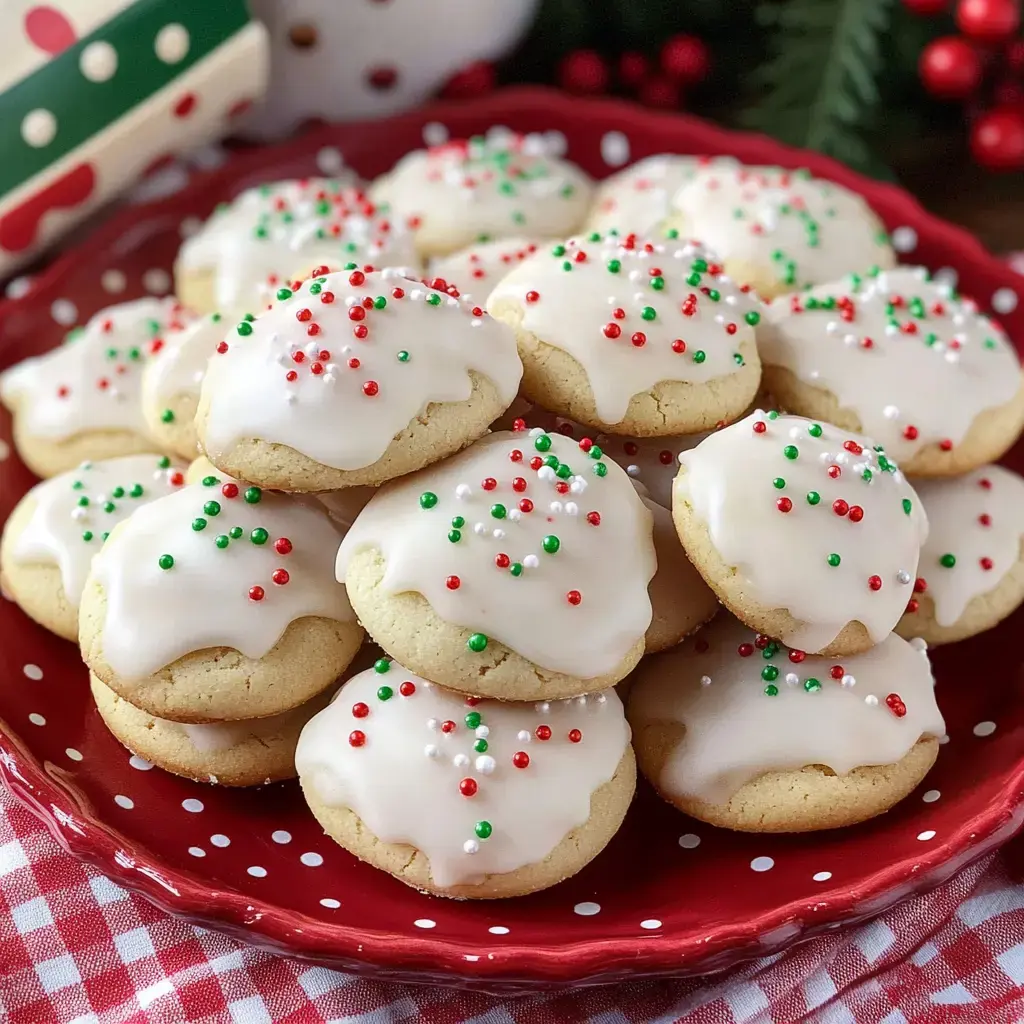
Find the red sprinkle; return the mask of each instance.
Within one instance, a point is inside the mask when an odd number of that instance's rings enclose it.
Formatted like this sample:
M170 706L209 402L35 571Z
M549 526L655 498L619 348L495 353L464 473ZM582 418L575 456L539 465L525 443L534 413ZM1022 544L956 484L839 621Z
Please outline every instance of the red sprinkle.
M354 369L358 369L361 364L360 359L353 357L348 360L348 364L349 368Z
M543 460L538 456L533 456L530 461L530 466L534 471L538 471L543 464Z
M533 511L534 505L531 499L527 498L522 498L519 503L519 510L524 513L529 513Z
M362 702L356 702L352 708L352 713L355 718L365 718L369 713L370 709L368 705Z
M994 564L992 558L985 556L980 559L980 565L983 570L988 571L992 569Z
M466 797L472 797L478 792L478 784L473 778L463 778L459 784L459 790L462 795Z
M218 342L217 349L216 349L219 354L223 354L227 352L229 347L225 341Z
M979 486L983 489L989 490L992 486L991 481L987 478L983 478L978 481Z
M926 591L927 587L927 583L925 579L920 577L915 580L914 589L914 593L922 593Z
M254 601L259 601L263 600L265 593L264 589L259 586L252 586L248 593L249 598Z
M579 441L578 446L584 453L588 453L593 446L593 441L590 437L585 437Z
M860 522L864 517L864 511L862 507L856 505L851 507L850 507L848 516L851 522Z
M442 723L441 727L441 731L447 734L453 732L456 728L456 722L449 720L447 720Z
M296 312L296 317L299 322L306 322L312 319L312 311L307 308L302 308Z
M353 333L356 338L363 341L368 335L369 331L366 325L360 324L353 329Z
M908 602L906 608L906 613L914 613L918 611L919 606L919 602L915 599L911 598Z
M991 523L991 519L990 515L986 513L982 513L978 518L978 522L983 526L989 526Z
M335 294L329 291L323 291L320 296L320 301L325 304L332 304L335 300Z
M582 738L582 732L578 729L571 729L568 734L568 739L573 743L577 743L581 742Z
M498 553L495 557L494 561L496 566L501 569L505 569L509 567L511 563L510 557L505 553Z
M538 301L540 297L539 293L535 290L527 291L525 298L528 303L534 303Z
M446 587L450 590L457 590L461 585L460 577L453 575L446 577Z
M792 509L793 505L791 499L787 497L782 497L776 500L777 509L782 513L789 513Z
M876 575L873 575L868 578L868 586L873 591L877 591L881 589L882 585L882 580L880 576Z
M863 448L860 444L852 440L848 440L843 443L844 449L856 455L862 454Z
M350 285L357 287L361 285L365 282L365 275L360 270L355 270L350 275L348 280Z
M530 760L529 755L524 751L518 751L513 755L512 760L513 766L519 769L524 769L529 766Z
M631 337L631 341L634 347L642 347L646 344L647 338L643 332L635 332Z
M411 681L403 681L399 687L399 691L402 696L408 697L415 693L416 688L414 683Z
M237 497L239 490L237 484L230 482L223 485L221 489L223 496L230 499Z
M599 512L595 511L592 511L587 514L586 518L588 523L593 526L599 526L601 522L601 517Z
M272 580L274 584L281 586L285 585L291 580L288 571L278 567L272 574Z
M621 329L617 324L610 322L603 327L603 332L606 337L610 339L615 339L621 336Z
M765 422L760 420L754 422L752 428L754 432L760 434L765 433L767 428Z
M944 439L939 442L939 446L942 451L948 451L952 450L953 446L953 442L949 439Z
M497 486L497 480L491 477L488 477L483 479L481 486L486 491L494 490Z
M535 729L535 734L539 740L546 741L550 739L552 734L552 731L550 727L546 725L540 725Z
M365 309L360 305L352 305L348 311L348 316L351 321L361 321L365 319Z
M849 505L844 499L836 499L833 503L832 508L834 513L838 516L842 517L847 515L849 511Z
M396 299L402 299L405 295L405 291L401 287L397 287L392 290L392 297Z
M841 467L835 464L829 466L827 472L829 477L833 479L838 479L841 475Z
M369 397L376 396L379 392L379 386L376 381L370 380L363 384L362 389L365 395Z
M739 655L744 658L752 656L754 652L754 645L748 642L746 642L739 645L737 649Z
M366 741L365 733L360 730L353 730L349 735L348 740L349 744L354 747L362 747Z
M509 456L510 461L517 462L522 461L523 455L522 451L518 449L513 449Z
M527 481L521 477L517 477L513 479L512 485L515 492L522 492L526 490L527 486Z
M841 680L844 674L844 668L840 665L834 665L830 670L831 678L835 680Z
M672 342L672 350L678 354L683 354L686 350L686 343L681 339L677 339Z
M805 659L806 655L803 651L796 649L791 649L789 652L789 660L796 664L802 663Z
M294 549L289 539L285 537L281 537L276 540L274 545L276 552L282 555L287 555Z
M895 693L890 693L885 699L885 703L890 710L896 717L901 718L905 716L907 711L906 706L901 697Z
M918 436L918 429L912 425L908 425L904 428L903 435L906 440L916 440Z
M578 606L582 600L582 596L579 590L570 590L566 595L568 603L574 606Z

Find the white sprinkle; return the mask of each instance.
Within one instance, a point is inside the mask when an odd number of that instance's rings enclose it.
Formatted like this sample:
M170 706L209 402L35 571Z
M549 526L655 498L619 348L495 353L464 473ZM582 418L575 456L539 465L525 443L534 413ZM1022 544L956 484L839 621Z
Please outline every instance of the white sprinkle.
M469 497L472 492L468 484L462 483L457 486L455 492L456 497L460 499L465 499Z
M639 466L635 464L630 464L626 469L628 475L635 477L639 477L641 471Z
M544 465L537 472L538 478L547 482L554 481L556 477L554 469L550 466Z
M553 514L559 514L563 511L563 507L562 502L555 500L557 501L552 501L549 505L549 511Z
M453 765L460 768L468 766L470 762L469 757L463 753L459 753L453 757Z
M430 758L436 758L439 754L439 748L433 744L427 744L424 748L424 755Z
M655 919L648 919L640 922L640 927L647 930L655 930L661 928L662 924L661 920Z
M525 730L520 730L517 734L517 738L520 742L527 743L531 741L532 735L529 731Z
M479 725L475 731L475 735L479 738L485 739L489 736L490 732L489 727L485 725Z
M840 330L840 325L838 321L832 320L826 324L826 332L829 334L834 334Z
M841 681L841 685L845 688L849 689L856 685L856 678L848 673L842 676Z
M818 457L819 462L823 464L828 464L832 462L834 457L832 453L828 452L822 452ZM685 453L680 453L680 461Z
M83 520L88 516L88 512L87 508L77 506L71 511L71 516L74 520L79 521Z
M790 686L794 686L798 685L800 681L799 677L796 673L790 672L785 675L785 682Z
M477 522L474 526L474 531L477 535L481 536L485 535L488 531L487 526L481 522Z
M892 324L887 324L884 329L885 335L890 337L900 335L900 328Z
M336 378L334 374L329 372L323 373L322 379L323 383L333 383Z
M545 433L544 428L540 427L534 427L529 430L528 435L530 437L536 437L540 435Z
M290 405L293 404L297 401L297 395L293 392L288 392L285 397L286 403Z
M910 583L912 578L909 572L905 570L899 570L896 575L897 581L901 584L905 585Z
M437 731L440 727L440 721L435 718L428 719L426 724L428 729L432 731Z
M803 432L802 428L794 426L789 429L789 437L794 440L799 440L803 436Z
M508 520L512 522L518 522L522 516L522 512L518 508L508 509L507 516Z
M133 753L129 759L129 763L131 767L137 770L144 771L150 770L154 767L153 764Z
M566 502L563 507L563 510L566 515L573 516L578 515L579 510L578 505L574 502Z
M501 540L505 538L506 535L504 530L500 528L495 528L492 532L492 537L497 540Z
M703 687L711 686L712 682L712 678L707 675L702 675L700 682Z
M887 405L883 410L883 416L888 419L893 420L897 419L899 416L899 409L893 405Z
M523 564L525 568L533 569L539 567L539 558L535 555L531 554L523 557Z
M550 710L550 704L547 702L541 702L535 705L535 709L538 713L543 714L548 714Z
M577 477L570 485L570 492L574 494L581 494L586 487L586 482Z
M607 696L603 693L599 693L595 699L597 704L605 704L607 701Z
M478 841L469 838L463 845L463 849L466 854L472 855L478 853L480 848Z
M319 901L321 906L330 909L338 909L341 905L337 899L326 897L328 898L323 898Z
M488 930L490 934L501 935L505 935L509 933L510 929L504 926L491 926Z
M865 703L869 706L873 707L877 706L879 702L877 696L872 694L865 697Z

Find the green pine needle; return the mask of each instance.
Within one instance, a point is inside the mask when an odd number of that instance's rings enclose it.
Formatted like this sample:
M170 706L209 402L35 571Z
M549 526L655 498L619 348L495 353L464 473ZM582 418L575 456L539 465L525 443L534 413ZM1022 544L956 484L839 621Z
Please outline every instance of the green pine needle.
M879 99L876 80L881 64L881 39L890 27L893 0L786 0L762 3L757 19L771 30L773 56L750 77L753 94L760 97L742 119L749 126L774 135L787 143L820 151L853 166L874 171L871 152L863 137Z

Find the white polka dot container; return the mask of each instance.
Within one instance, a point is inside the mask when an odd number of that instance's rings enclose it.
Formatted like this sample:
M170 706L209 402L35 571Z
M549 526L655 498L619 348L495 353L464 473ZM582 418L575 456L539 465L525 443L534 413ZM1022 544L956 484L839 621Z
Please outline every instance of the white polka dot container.
M511 331L471 303L389 272L365 273L352 265L346 271L317 275L255 322L245 319L229 332L208 367L196 420L200 442L213 464L236 477L287 490L327 490L362 484L377 484L450 455L475 439L514 400L523 371Z
M672 201L676 212L666 223L688 236L698 238L719 253L732 277L753 285L764 298L834 280L852 272L863 273L873 266L889 268L896 262L882 223L860 196L835 183L811 176L809 172L777 168L712 165L698 172L690 182L682 186Z
M868 651L839 662L789 649L724 614L683 646L643 663L630 690L628 713L640 768L664 799L696 818L724 827L746 831L807 831L849 825L884 812L908 794L933 765L945 726L934 697L934 683L923 642L909 643L892 634Z
M100 310L81 331L73 331L63 345L45 354L21 362L0 376L0 399L13 412L15 442L22 460L38 475L46 477L69 470L84 461L145 452L153 448L142 412L140 396L142 369L164 331L184 323L184 313L174 300L141 299Z
M83 593L80 616L80 638L84 660L103 683L132 704L157 717L186 722L249 719L280 713L301 704L326 689L352 660L363 637L341 586L334 581L330 563L341 535L328 517L312 504L210 477L139 509L115 530L95 559Z
M914 593L896 630L907 639L918 635L931 644L955 642L991 628L1014 611L1024 599L1024 478L999 466L985 466L955 479L920 482L917 489L929 521L929 536L922 549Z
M349 681L334 702L303 729L295 760L307 803L327 833L350 852L418 889L459 898L488 898L520 895L548 887L574 874L600 852L618 828L634 792L635 766L622 706L614 692L539 705L465 699L425 680L395 662L383 661Z
M5 524L0 549L0 578L5 589L30 617L68 640L78 640L78 608L93 557L115 526L145 504L178 490L184 483L182 468L161 455L137 455L87 463L33 487L20 501Z
M525 235L566 237L579 227L589 206L592 188L589 178L577 167L551 154L549 142L541 135L496 134L449 142L407 154L390 172L375 182L369 194L375 201L388 203L397 217L412 218L417 247L424 257L444 256L479 242Z
M651 515L621 469L603 458L600 448L585 439L579 442L537 430L491 434L457 457L381 488L360 514L338 552L338 578L345 580L353 606L372 637L389 653L427 677L461 691L510 699L544 699L606 688L627 674L641 655L652 614L647 588L656 569Z
M142 410L150 433L162 448L187 459L194 459L198 451L198 441L194 424L194 417L207 364L230 327L218 313L211 313L177 330L168 330L159 341L161 343L143 371L141 396Z
M475 300L485 304L495 285L517 265L535 253L541 242L519 236L472 245L451 255L430 260L430 278L439 278L449 285L454 284L465 298Z
M523 390L527 398L556 413L613 433L645 436L693 433L737 417L751 404L760 382L760 366L754 335L764 307L725 276L715 256L696 243L656 243L595 233L546 248L515 268L490 295L488 310L515 327L524 364Z
M927 536L927 518L918 497L897 466L878 445L834 427L798 417L757 411L738 423L713 433L695 448L680 455L681 468L673 492L673 518L687 554L726 606L748 625L797 648L813 653L854 654L882 641L897 622L913 592L920 549Z
M943 475L963 472L999 457L1014 443L1024 424L1024 387L1018 355L1001 328L978 310L974 302L957 297L950 285L929 279L926 269L907 267L885 272L854 275L791 297L781 297L772 302L760 342L766 391L792 412L828 419L850 430L863 431L883 445L909 475Z

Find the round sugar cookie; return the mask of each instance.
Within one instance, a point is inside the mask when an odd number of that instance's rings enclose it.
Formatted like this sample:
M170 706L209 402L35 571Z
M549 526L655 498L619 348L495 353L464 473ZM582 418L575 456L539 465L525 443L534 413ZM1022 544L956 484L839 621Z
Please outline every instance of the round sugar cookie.
M894 627L913 592L920 549L927 535L927 517L916 493L881 447L833 426L798 417L758 412L731 426L713 433L694 449L682 453L673 495L673 519L686 552L722 602L747 625L803 651L830 655L854 654L882 641Z
M291 710L328 688L352 660L364 638L342 587L333 579L332 562L341 534L319 505L209 477L139 509L115 530L93 561L80 608L80 641L84 660L101 682L141 710L158 717L189 723L260 718Z
M795 413L828 420L848 430L863 431L883 446L909 476L958 474L1000 457L1015 441L1024 425L1024 384L1018 355L1004 332L969 300L958 298L949 284L930 280L924 268L901 267L890 271L853 276L771 302L760 340L765 386L782 406Z
M181 468L165 456L135 455L87 463L36 485L23 496L6 522L0 542L0 577L5 591L34 620L60 636L73 641L78 639L78 608L93 557L114 527L142 506L180 488L186 482Z
M198 452L198 441L194 421L202 382L208 362L230 327L219 313L211 313L177 330L170 330L160 339L161 343L143 371L141 386L142 411L150 434L161 448L186 459L195 459Z
M721 827L750 832L799 832L848 826L885 812L917 786L935 761L945 724L935 702L934 684L923 642L909 643L892 634L867 652L837 661L789 650L724 613L696 636L670 652L644 661L632 680L627 712L640 769L665 800L695 818Z
M418 250L423 257L445 256L475 243L526 235L549 238L568 236L581 225L590 203L593 185L585 173L573 164L554 155L543 136L492 132L488 136L454 141L407 154L395 167L371 186L370 195L375 202L388 204L394 216L408 220L412 225Z
M0 377L0 399L13 415L13 436L20 457L37 476L48 477L76 468L80 463L152 451L154 446L142 412L140 396L142 370L165 332L182 326L188 317L175 300L147 298L104 308L81 329L70 332L65 342L53 350L15 365Z
M885 226L860 196L836 183L814 177L808 171L766 167L711 165L701 170L677 191L672 203L676 212L668 218L665 226L702 241L721 256L727 271L735 280L751 284L764 299L840 278L847 273L863 273L875 266L887 269L896 263Z
M544 248L509 273L492 292L487 304L490 313L515 328L524 367L523 394L546 409L610 433L655 436L698 432L739 416L751 403L760 383L760 363L754 337L763 306L724 276L713 255L696 243L656 243L594 234Z
M225 473L260 485L291 491L323 491L358 485L375 485L451 455L479 437L516 396L523 369L512 332L475 306L394 273L351 270L310 278L298 291L255 321L244 320L231 330L207 368L196 419L200 443L208 458Z
M338 552L337 572L364 627L384 650L424 676L461 692L512 700L548 699L608 688L628 673L644 651L644 637L653 620L648 588L656 568L651 516L622 469L602 458L599 447L539 431L493 433L454 458L382 487L361 512Z
M620 826L635 790L635 763L620 700L613 691L547 703L510 703L460 696L421 678L397 663L382 659L375 667L350 679L332 703L303 728L295 758L306 803L330 837L356 856L421 891L457 898L492 898L522 895L552 886L576 873L601 851Z
M921 637L931 645L958 641L992 628L1013 612L1024 600L1024 480L1017 473L992 464L977 469L961 477L918 482L917 490L929 522L929 535L922 549L914 592L896 629L904 638Z
M472 300L485 304L495 285L517 265L534 254L544 243L539 240L520 237L512 237L471 245L457 252L430 261L430 279L439 279L447 285L454 285L465 299Z
M376 206L359 188L317 178L280 182L248 190L214 214L197 233L184 242L175 268L179 297L189 306L203 312L219 310L236 314L260 311L275 299L279 288L286 287L295 274L319 265L350 262L415 269L419 266L411 236L403 222L392 218L388 210Z
M296 777L294 755L301 728L328 703L327 692L287 712L259 719L199 724L186 724L157 718L129 703L91 674L91 690L101 719L116 739L132 753L169 772L198 782L236 787L255 786Z

